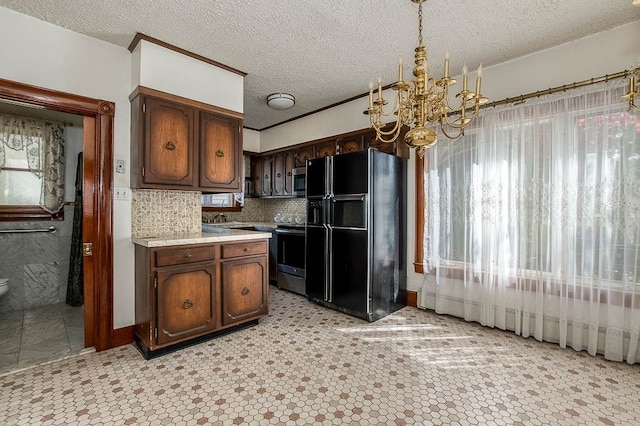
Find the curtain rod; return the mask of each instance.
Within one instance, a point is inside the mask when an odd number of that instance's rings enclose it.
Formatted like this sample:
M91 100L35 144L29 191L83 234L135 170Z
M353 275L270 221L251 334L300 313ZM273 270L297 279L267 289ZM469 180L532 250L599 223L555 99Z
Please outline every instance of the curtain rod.
M31 115L29 114L23 114L10 112L6 112L0 111L0 116L5 116L14 117L20 119L24 119L38 121L42 122L46 124L57 124L62 125L67 127L75 125L73 123L65 121L61 121L56 119L44 118L41 117L36 114ZM36 111L41 109L35 109Z
M578 88L620 78L624 78L629 76L637 70L635 68L630 70L626 70L612 74L606 74L606 75L568 84L547 89L500 100L481 105L480 108L487 108L507 104L519 104L524 102L528 99Z

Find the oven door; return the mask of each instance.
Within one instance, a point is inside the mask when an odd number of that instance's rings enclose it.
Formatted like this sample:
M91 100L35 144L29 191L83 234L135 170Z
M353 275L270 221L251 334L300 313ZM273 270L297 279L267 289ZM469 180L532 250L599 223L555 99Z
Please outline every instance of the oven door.
M277 281L278 287L287 290L300 294L306 294L305 289L305 232L303 229L281 228L277 228L275 232L277 236Z

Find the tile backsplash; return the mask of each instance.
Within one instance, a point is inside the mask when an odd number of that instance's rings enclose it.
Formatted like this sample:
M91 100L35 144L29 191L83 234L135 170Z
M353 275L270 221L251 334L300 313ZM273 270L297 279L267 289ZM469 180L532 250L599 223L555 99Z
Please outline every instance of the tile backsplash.
M137 238L143 237L162 236L185 234L196 234L201 232L201 220L202 208L201 193L197 191L151 190L132 189L132 237Z
M226 220L229 221L255 222L273 222L276 214L279 213L285 216L290 216L294 221L297 216L304 220L306 216L306 204L304 198L245 198L245 202L241 212L225 212ZM219 212L203 212L202 217L203 221L208 221L212 222L214 217Z
M137 238L186 234L196 234L200 232L202 222L212 222L218 212L202 212L201 199L201 193L197 191L151 190L132 189L132 237ZM241 212L225 212L226 221L263 222L273 222L275 215L279 213L295 221L296 217L305 220L306 210L305 198L245 198L245 203Z

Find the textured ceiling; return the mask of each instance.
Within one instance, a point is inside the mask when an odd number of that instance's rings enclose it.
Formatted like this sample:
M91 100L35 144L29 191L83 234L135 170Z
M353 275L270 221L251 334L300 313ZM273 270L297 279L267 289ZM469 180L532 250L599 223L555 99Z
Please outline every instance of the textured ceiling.
M417 5L408 0L194 0L0 0L0 5L93 37L126 47L139 32L201 55L245 72L245 127L261 129L367 92L369 81L380 76L386 85L396 77L398 56L404 56L406 64L412 63L413 50L417 44ZM634 7L631 0L428 0L424 5L424 42L427 47L432 75L442 75L442 59L446 51L450 51L452 73L462 67L464 61L472 68L493 65L640 19L640 7ZM290 110L276 111L266 106L266 97L271 93L283 91L296 96L296 106Z

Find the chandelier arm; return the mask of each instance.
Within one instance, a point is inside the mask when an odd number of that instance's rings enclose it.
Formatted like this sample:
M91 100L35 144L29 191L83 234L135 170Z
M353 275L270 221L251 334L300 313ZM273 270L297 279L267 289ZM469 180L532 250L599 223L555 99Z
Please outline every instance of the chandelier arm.
M440 122L440 127L443 134L449 139L453 140L457 139L464 134L464 128L453 128L458 131L457 135L453 136L449 133L446 130L443 122L441 120Z
M393 143L398 137L402 129L402 125L399 126L397 121L396 124L392 130L387 131L383 131L381 128L375 127L377 139L384 143Z
M401 129L403 124L402 120L400 118L397 122L396 120L394 127L390 130L385 131L383 128L386 124L379 123L373 124L372 122L372 125L376 131L377 134L381 136L387 136L396 135L396 138L399 133L399 129Z

